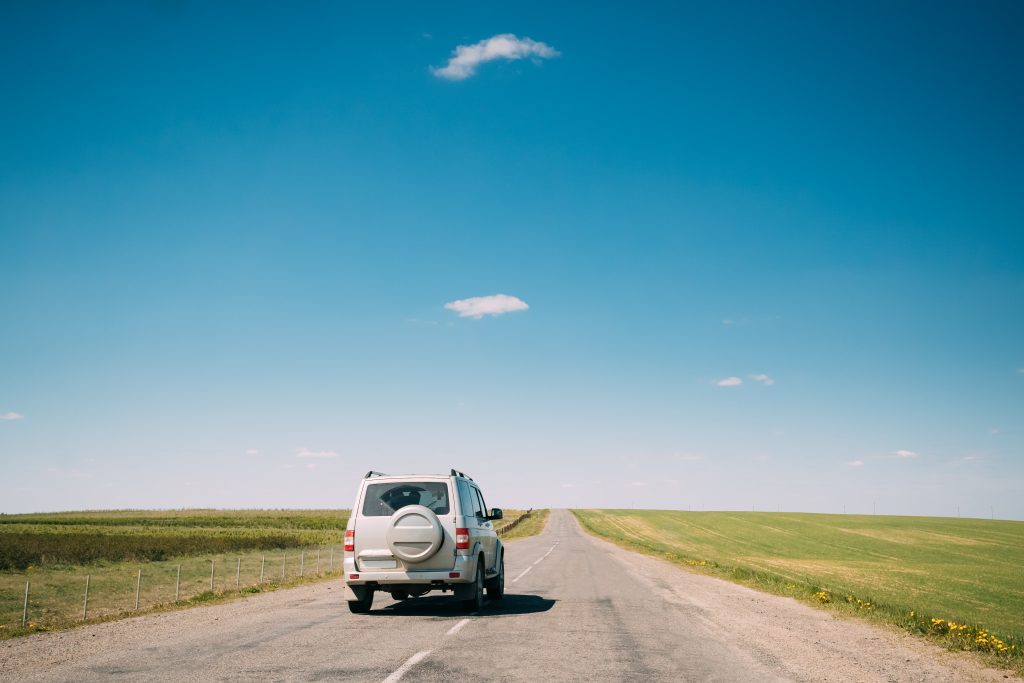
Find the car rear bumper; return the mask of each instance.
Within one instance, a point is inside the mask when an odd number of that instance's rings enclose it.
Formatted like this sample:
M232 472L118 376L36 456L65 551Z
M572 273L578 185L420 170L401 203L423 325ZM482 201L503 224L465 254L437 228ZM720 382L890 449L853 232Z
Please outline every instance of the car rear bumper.
M401 570L382 570L358 571L355 567L355 560L351 557L346 557L344 561L346 586L361 586L372 584L383 586L455 584L473 583L476 576L476 556L455 555L453 568L440 570L405 571ZM451 576L457 572L457 577Z

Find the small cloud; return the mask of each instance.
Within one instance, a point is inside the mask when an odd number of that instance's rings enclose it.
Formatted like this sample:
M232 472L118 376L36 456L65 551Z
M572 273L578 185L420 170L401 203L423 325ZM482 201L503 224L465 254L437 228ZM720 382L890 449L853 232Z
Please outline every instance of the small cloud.
M742 384L742 379L734 376L721 379L716 382L716 385L720 387L729 387L738 386Z
M496 316L511 312L527 310L529 307L527 303L516 297L503 294L497 294L488 296L476 297L453 301L445 304L443 308L457 312L460 317L468 317L479 319L486 315Z
M915 452L907 450L899 450L895 452L896 456L900 458L914 458L919 455Z
M24 419L24 416L18 413L14 412L9 412L0 414L0 420L12 421Z
M1017 369L1017 374L1021 374L1024 375L1024 367L1022 367Z
M864 462L865 461L857 459L859 460L853 460L846 463L848 467L862 467L864 466Z
M560 56L559 52L547 44L525 37L521 39L511 33L496 35L471 45L460 45L456 47L445 67L431 68L431 72L437 77L455 81L467 79L475 74L480 64L500 59L511 61L530 58L537 64L540 60Z
M638 481L631 482L631 485L637 487L643 487L647 485L647 482L639 481Z
M982 456L976 455L968 455L961 458L965 461L973 461L980 460Z
M311 458L326 459L338 457L338 453L331 451L313 451L306 448L298 448L295 453L295 457L302 458Z
M306 465L306 469L311 470L312 470L316 469L317 465L316 463L307 463Z
M246 455L256 455L260 452L256 449L247 449L245 452Z
M762 383L765 385L772 385L776 382L772 378L765 374L755 374L749 376L753 381Z
M723 319L722 321L721 319L721 324L725 326L731 326L736 324L734 320L730 319Z

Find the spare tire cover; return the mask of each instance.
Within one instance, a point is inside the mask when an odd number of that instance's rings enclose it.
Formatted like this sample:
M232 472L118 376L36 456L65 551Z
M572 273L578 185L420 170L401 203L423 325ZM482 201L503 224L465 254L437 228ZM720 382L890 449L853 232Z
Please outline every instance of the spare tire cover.
M394 555L404 561L412 563L423 562L438 552L442 545L444 536L442 526L436 514L427 507L419 505L409 505L394 513L387 534L388 545Z

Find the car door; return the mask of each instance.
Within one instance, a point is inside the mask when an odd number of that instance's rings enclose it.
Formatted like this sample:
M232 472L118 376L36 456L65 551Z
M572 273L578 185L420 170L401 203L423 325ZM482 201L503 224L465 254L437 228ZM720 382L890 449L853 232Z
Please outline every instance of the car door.
M493 528L493 523L487 519L488 513L488 509L480 491L475 485L471 487L477 499L477 505L480 511L478 519L480 538L485 554L486 568L489 569L495 566L495 557L497 536Z

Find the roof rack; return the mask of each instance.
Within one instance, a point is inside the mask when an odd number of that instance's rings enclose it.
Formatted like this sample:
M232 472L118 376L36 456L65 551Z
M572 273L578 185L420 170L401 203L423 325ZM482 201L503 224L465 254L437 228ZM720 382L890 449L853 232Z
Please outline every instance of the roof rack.
M451 476L459 476L467 479L471 481L475 481L472 478L463 473L458 471L453 468L451 470Z
M365 476L364 479L368 479L376 476L379 477L384 476L388 476L384 473L370 470Z

